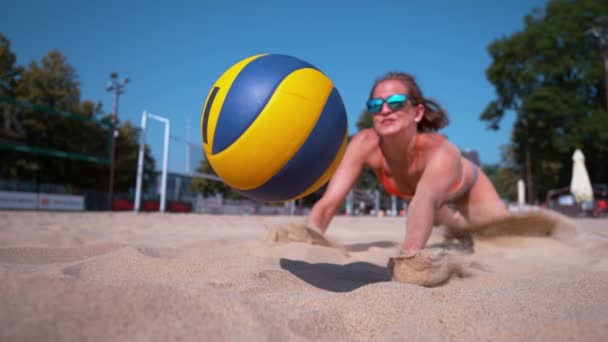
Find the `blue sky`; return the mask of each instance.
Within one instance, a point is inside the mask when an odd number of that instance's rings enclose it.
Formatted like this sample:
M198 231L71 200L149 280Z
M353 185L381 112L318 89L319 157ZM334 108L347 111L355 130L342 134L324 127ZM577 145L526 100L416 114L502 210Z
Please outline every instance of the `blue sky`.
M508 115L499 132L488 130L478 117L496 92L484 74L491 62L486 48L493 41L524 29L524 16L545 5L545 0L505 0L472 1L427 0L405 1L387 0L365 1L358 0L256 1L147 1L107 0L100 2L57 0L20 0L4 4L0 13L0 32L7 36L21 66L40 59L53 48L61 51L79 74L83 99L102 101L106 112L111 112L113 97L104 88L113 70L131 79L119 103L119 116L122 121L129 120L139 127L143 110L170 118L172 127L172 137L169 170L185 172L186 157L184 141L188 139L200 145L199 123L204 100L216 79L235 62L257 53L280 53L295 56L311 63L328 75L342 95L348 114L350 133L356 132L355 125L374 79L387 71L398 70L409 72L416 77L425 96L436 100L449 112L451 124L443 131L460 149L477 149L484 164L500 162L500 146L509 142L513 117ZM163 125L151 122L146 137L161 168Z

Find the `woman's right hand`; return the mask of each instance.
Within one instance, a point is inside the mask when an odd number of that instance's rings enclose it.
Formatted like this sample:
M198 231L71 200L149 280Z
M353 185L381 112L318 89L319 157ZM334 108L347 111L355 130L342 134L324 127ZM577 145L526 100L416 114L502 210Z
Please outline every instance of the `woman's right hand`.
M329 224L339 207L356 182L373 151L377 149L378 145L378 138L373 130L363 130L356 134L351 140L338 167L332 176L324 193L320 200L313 206L307 220L309 224L319 227L322 232L326 231Z

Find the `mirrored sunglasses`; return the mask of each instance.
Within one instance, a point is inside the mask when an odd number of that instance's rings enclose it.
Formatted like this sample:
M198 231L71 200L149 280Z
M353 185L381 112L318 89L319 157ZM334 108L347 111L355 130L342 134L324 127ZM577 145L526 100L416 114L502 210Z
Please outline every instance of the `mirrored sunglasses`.
M410 99L406 94L393 94L385 99L379 98L372 98L366 102L368 112L374 114L379 113L382 109L384 102L386 102L388 106L391 110L397 110L404 107L407 101L409 100L415 105L414 101Z

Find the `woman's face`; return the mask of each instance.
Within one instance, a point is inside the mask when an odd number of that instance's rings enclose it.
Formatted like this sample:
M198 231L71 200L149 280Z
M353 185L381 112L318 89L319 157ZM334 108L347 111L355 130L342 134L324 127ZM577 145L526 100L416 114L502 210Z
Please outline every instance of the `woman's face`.
M396 80L387 80L379 83L375 88L372 95L372 104L380 105L381 107L376 106L374 110L370 110L368 101L368 110L372 111L374 127L380 136L386 136L401 132L409 128L415 132L417 123L422 117L424 109L421 105L414 105L408 97L408 90L403 82Z

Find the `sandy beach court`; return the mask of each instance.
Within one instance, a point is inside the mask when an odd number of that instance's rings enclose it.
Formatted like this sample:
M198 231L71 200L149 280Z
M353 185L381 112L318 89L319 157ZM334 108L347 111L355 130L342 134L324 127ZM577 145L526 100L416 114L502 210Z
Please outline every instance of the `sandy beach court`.
M330 248L301 243L267 244L262 240L267 227L302 221L301 216L220 216L193 214L76 213L18 212L2 211L0 218L0 341L177 341L231 340L246 341L543 341L605 341L608 334L608 220L576 219L578 237L575 244L547 237L505 237L475 240L475 253L468 258L474 266L470 275L453 278L439 287L423 287L389 280L386 264L389 258L397 255L404 233L405 218L335 217L327 236L346 247L348 254ZM435 229L430 242L441 241L440 231Z

